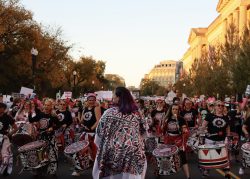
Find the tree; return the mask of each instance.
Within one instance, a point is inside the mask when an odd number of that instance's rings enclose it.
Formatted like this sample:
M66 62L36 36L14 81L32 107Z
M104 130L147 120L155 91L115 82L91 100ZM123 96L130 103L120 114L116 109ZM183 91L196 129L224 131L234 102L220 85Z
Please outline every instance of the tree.
M165 90L166 92L165 88L159 85L158 84L158 83L152 80L148 79L142 79L141 84L140 82L140 87L141 95L144 96L151 96L155 95L160 96L164 96L165 94Z
M245 92L246 86L250 84L250 39L250 31L249 29L245 29L244 33L240 41L240 45L239 46L240 48L237 54L236 59L234 62L231 66L232 77L233 85L234 92L241 94L242 94Z
M105 78L108 82L108 89L110 90L114 90L116 87L121 86L125 87L125 82L123 80L119 75L115 74L107 74L106 73Z
M33 87L33 81L31 63L31 56L30 51L32 47L37 48L39 52L34 80L36 88L36 93L44 95L54 95L54 89L61 87L63 82L59 79L62 79L64 75L63 70L64 63L68 60L68 51L71 47L67 45L65 41L61 39L61 29L56 29L53 33L49 28L44 28L33 20L33 16L31 12L26 10L23 6L20 5L18 0L13 0L7 1L7 0L0 1L0 71L4 74L1 74L0 85L2 89L6 94L15 91L19 91L21 86Z

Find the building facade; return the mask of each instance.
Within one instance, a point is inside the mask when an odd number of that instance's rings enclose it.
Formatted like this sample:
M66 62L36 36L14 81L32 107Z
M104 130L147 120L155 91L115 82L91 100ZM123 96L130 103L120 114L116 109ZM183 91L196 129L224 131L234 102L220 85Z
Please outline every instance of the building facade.
M155 65L155 66L149 73L144 76L145 79L149 79L154 81L158 83L161 86L166 87L170 85L175 83L176 79L176 71L177 61L171 60L168 60L160 62L160 64Z
M240 36L248 25L250 18L250 0L219 0L218 4L216 9L219 14L215 20L207 27L203 28L192 28L188 40L189 46L190 46L183 56L182 61L184 70L188 72L191 66L195 59L198 59L207 51L209 46L216 46L224 42L225 42L225 36L230 25L233 24L238 30Z

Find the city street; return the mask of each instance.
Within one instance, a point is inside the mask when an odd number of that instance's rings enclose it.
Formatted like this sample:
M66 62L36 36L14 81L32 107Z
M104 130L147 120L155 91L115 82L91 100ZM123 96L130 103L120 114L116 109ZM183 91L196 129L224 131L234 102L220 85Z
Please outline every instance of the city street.
M63 161L62 157L62 153L60 156L61 160L60 160L57 178L63 179L70 178L80 178L89 179L93 178L91 174L92 170L91 168L83 172L82 172L80 177L75 177L71 176L72 171L72 167L69 162ZM158 176L154 175L154 171L153 167L150 162L148 165L149 165L147 171L146 179L161 179L165 178L174 179L181 178L185 179L185 177L183 171L181 170L176 174L174 174L170 176ZM189 154L188 159L190 165L190 171L192 179L197 179L202 178L199 170L197 166L197 158L196 154ZM20 174L18 174L20 170L20 167L19 167L14 166L14 171L12 175L4 178L14 179L21 178L30 179L37 178L41 178L39 177L33 177L31 173L27 171L25 171ZM250 174L250 169L246 170L245 173L244 177L242 177L238 175L238 171L240 164L241 163L238 163L233 160L232 163L231 172L231 176L234 178L238 179L240 178L245 179L249 178ZM223 175L224 174L222 170L211 170L210 172L210 176L205 178L210 179L224 178ZM46 177L47 178L53 178L51 177ZM42 178L46 178L44 177L40 177Z

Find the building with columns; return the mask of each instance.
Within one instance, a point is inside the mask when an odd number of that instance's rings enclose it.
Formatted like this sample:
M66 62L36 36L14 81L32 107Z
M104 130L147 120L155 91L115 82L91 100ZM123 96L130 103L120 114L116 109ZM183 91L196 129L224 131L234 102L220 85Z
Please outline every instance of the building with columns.
M189 46L190 46L183 56L182 60L183 64L184 71L189 71L194 60L194 59L198 59L205 53L209 46L215 46L225 42L225 36L227 32L229 25L234 24L236 28L237 28L239 32L239 37L247 26L250 19L250 0L219 0L218 4L216 9L219 14L215 20L207 27L201 28L192 28L188 40Z
M177 61L171 60L164 60L166 61L161 61L159 64L155 65L153 69L147 74L144 77L144 79L148 79L152 80L156 82L161 86L166 87L175 83L176 79L176 73Z

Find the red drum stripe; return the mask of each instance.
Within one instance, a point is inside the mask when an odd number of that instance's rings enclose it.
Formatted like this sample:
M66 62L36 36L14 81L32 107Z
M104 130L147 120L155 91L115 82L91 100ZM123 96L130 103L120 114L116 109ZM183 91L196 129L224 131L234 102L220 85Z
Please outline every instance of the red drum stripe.
M209 166L199 165L199 167L206 169L213 169L224 168L229 167L229 163L222 165L215 165Z
M199 159L199 162L214 162L219 161L228 160L228 157L222 157L224 158L214 159Z

